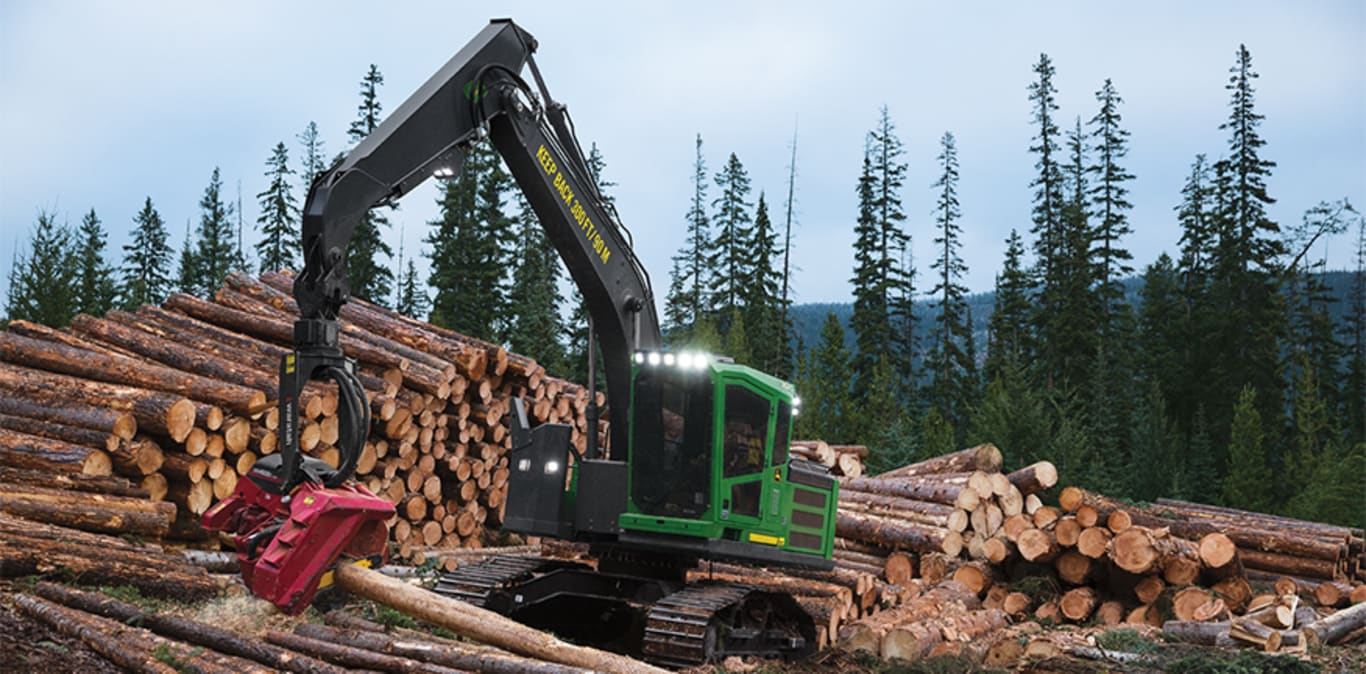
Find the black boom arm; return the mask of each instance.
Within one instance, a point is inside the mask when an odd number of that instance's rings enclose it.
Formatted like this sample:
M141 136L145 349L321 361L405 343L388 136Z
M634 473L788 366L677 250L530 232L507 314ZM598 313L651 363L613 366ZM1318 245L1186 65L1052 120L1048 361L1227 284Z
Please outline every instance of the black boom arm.
M281 366L281 421L290 425L297 419L297 395L310 378L334 378L345 388L348 377L358 393L353 367L337 347L337 316L349 297L345 264L346 250L356 226L371 207L392 202L432 176L445 177L459 174L467 147L487 136L502 156L584 298L602 349L612 419L612 458L623 458L627 446L630 358L635 349L657 349L662 341L650 283L613 211L599 193L572 131L565 108L551 99L532 58L537 41L510 20L494 20L403 103L337 165L315 179L305 205L302 230L305 264L293 290L301 313L295 329L296 353ZM339 447L344 463L338 479L349 478L364 439L364 427L352 418L360 433ZM298 427L286 426L283 431L286 482L298 463ZM538 85L539 97L519 75L528 63ZM369 416L361 396L354 416Z

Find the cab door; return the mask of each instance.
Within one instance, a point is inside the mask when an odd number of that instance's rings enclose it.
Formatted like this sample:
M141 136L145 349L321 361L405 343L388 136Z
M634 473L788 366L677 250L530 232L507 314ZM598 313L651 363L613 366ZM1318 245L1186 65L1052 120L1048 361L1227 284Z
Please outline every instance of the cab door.
M719 521L736 535L743 529L751 529L760 526L771 498L765 483L770 472L770 462L773 439L774 404L770 398L740 382L725 382L724 386L722 422L718 430L721 449L717 500L721 505Z

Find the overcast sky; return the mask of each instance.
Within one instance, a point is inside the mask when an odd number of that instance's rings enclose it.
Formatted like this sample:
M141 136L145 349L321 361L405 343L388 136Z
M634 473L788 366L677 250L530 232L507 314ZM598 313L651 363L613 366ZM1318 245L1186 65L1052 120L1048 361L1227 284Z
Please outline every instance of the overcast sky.
M1278 163L1269 185L1272 218L1288 226L1318 201L1346 197L1366 208L1366 2L923 2L704 2L671 3L515 2L103 2L3 0L0 4L0 129L0 259L7 270L16 242L22 248L39 209L53 210L73 225L93 206L111 232L111 249L121 257L132 217L149 195L170 226L177 251L214 166L221 166L229 199L240 185L247 221L254 224L269 150L283 139L297 160L297 135L311 119L320 125L330 155L344 148L363 72L374 62L386 78L379 97L387 114L493 17L511 16L540 40L538 60L552 93L571 108L582 143L601 147L620 212L662 296L673 254L682 243L695 135L701 133L709 169L714 173L734 151L780 216L794 127L798 135L794 285L800 302L848 301L856 177L866 134L886 104L907 150L908 176L902 196L922 280L932 254L931 215L939 138L948 130L958 138L967 286L990 291L1010 228L1029 229L1033 160L1027 87L1041 51L1054 59L1062 127L1096 113L1095 91L1110 77L1124 99L1122 124L1133 133L1127 166L1133 174L1130 248L1139 268L1175 248L1179 233L1172 210L1196 152L1216 159L1226 150L1227 80L1239 42L1251 50L1265 146L1262 157ZM430 183L405 198L389 238L413 255L438 211ZM1332 268L1349 266L1355 239L1345 236L1323 243Z

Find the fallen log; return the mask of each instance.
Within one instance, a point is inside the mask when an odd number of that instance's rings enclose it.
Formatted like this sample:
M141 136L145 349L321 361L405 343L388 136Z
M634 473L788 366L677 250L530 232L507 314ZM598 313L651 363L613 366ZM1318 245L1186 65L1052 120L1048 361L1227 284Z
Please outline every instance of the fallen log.
M39 596L74 609L116 620L128 624L135 624L157 633L225 653L246 658L273 668L306 674L339 674L344 670L321 661L252 639L244 638L233 632L217 627L163 613L154 612L96 593L82 591L46 582L38 582L33 591Z
M68 636L78 639L112 662L136 672L177 673L181 671L195 671L207 674L263 674L272 670L254 666L250 662L208 650L191 648L187 645L156 635L150 631L62 606L41 598L18 593L14 598L15 604L27 614L50 625ZM167 664L165 659L175 663L174 667Z
M0 395L0 414L26 418L42 422L48 422L112 433L123 440L132 440L137 432L137 420L131 414L114 410L102 405L89 405L51 400L39 401L22 396Z
M1336 642L1342 637L1350 633L1366 628L1366 602L1359 603L1320 619L1302 628L1301 632L1308 646L1317 647Z
M1160 571L1174 558L1183 558L1196 561L1195 571L1199 570L1197 547L1193 542L1173 537L1163 530L1154 530L1143 527L1130 527L1119 534L1110 543L1110 558L1118 566L1128 572L1141 575Z
M578 674L586 670L516 656L506 653L425 635L421 639L401 637L387 632L383 626L344 614L333 612L324 617L333 627L304 623L295 628L295 634L321 641L353 646L375 652L445 667L498 674L514 674L522 672L533 674Z
M344 565L336 570L336 581L341 588L393 608L422 621L446 628L464 636L521 654L549 661L608 672L652 672L662 674L666 671L623 656L565 643L543 632L526 627L500 615L453 599L449 599L354 565Z
M457 674L460 670L389 655L347 645L333 643L277 630L268 630L264 635L264 639L270 643L350 668L377 671L422 674Z

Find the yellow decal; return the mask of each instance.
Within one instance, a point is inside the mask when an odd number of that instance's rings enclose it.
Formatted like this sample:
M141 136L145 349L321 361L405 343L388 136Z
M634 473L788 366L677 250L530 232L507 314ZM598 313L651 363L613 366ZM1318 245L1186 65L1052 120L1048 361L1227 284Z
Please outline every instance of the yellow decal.
M537 151L537 157L546 175L552 177L552 183L562 200L569 209L571 215L579 226L587 242L603 264L608 262L611 252L596 225L591 219L573 191L566 177L559 169L557 164L545 146L541 145Z
M286 370L286 374L291 374L295 372L296 367L295 354L286 354L285 362Z
M785 542L785 538L772 536L751 532L748 537L749 541L764 544L776 546L782 546Z
M774 468L773 478L775 482L781 482L781 468Z

